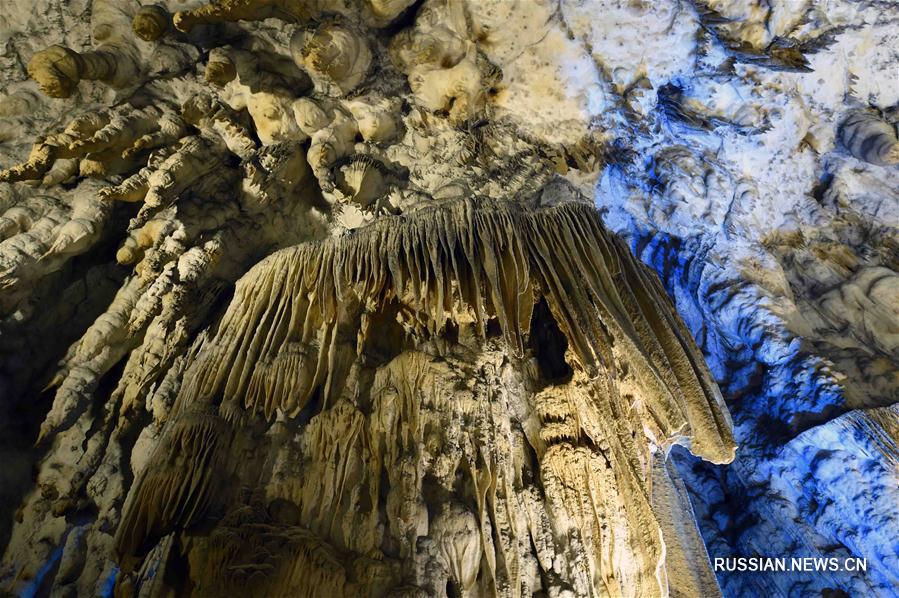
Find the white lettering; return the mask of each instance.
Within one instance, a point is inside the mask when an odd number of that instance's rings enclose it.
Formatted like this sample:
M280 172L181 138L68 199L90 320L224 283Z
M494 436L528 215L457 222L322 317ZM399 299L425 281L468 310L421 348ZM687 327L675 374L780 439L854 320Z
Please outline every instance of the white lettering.
M850 557L842 559L834 557L768 557L758 556L748 557L740 556L738 557L715 557L712 561L714 571L741 572L785 572L790 571L813 572L867 571L867 561L863 558Z

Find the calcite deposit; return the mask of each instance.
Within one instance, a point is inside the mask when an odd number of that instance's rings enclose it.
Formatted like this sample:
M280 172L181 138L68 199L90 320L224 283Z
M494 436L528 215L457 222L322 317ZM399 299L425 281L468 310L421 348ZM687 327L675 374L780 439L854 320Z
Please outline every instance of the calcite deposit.
M0 478L0 591L22 596L851 596L899 594L899 147L898 8L878 1L402 0L76 0L6 0L0 11L0 444L5 467ZM760 556L864 562L866 567L760 573L716 567L718 560Z

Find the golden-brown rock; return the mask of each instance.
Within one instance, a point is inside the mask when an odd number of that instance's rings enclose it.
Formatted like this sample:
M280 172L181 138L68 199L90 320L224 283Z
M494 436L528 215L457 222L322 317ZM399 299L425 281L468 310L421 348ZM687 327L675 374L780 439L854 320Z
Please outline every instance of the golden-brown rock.
M110 49L79 53L61 45L55 45L34 54L28 64L28 74L48 96L58 98L70 97L81 80L98 80L117 87L127 85L136 74L136 68L131 59Z
M145 41L155 41L162 37L170 27L171 22L171 18L167 10L161 5L152 4L142 6L132 20L132 29L137 37Z

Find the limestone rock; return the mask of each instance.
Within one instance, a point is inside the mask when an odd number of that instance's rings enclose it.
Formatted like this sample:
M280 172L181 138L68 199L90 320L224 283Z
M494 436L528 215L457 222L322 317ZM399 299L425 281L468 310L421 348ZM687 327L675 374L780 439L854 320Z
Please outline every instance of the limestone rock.
M9 0L0 13L0 432L0 544L0 590L23 595L505 596L886 595L896 594L899 343L899 218L896 121L896 7L877 1L792 2L560 0L231 0L145 4L130 0ZM713 570L718 558L753 556L867 559L867 570L774 573Z

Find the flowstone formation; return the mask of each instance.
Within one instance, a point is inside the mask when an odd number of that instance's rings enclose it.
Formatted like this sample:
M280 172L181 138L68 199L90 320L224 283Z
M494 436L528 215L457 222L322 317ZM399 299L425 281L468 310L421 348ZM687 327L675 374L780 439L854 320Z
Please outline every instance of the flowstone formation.
M131 0L9 1L0 14L0 81L0 404L5 471L0 479L0 589L22 595L531 596L889 595L899 591L899 368L899 217L896 64L898 10L884 3L411 0L237 0L140 3ZM712 571L711 558L757 556L867 558L868 570L770 575Z

